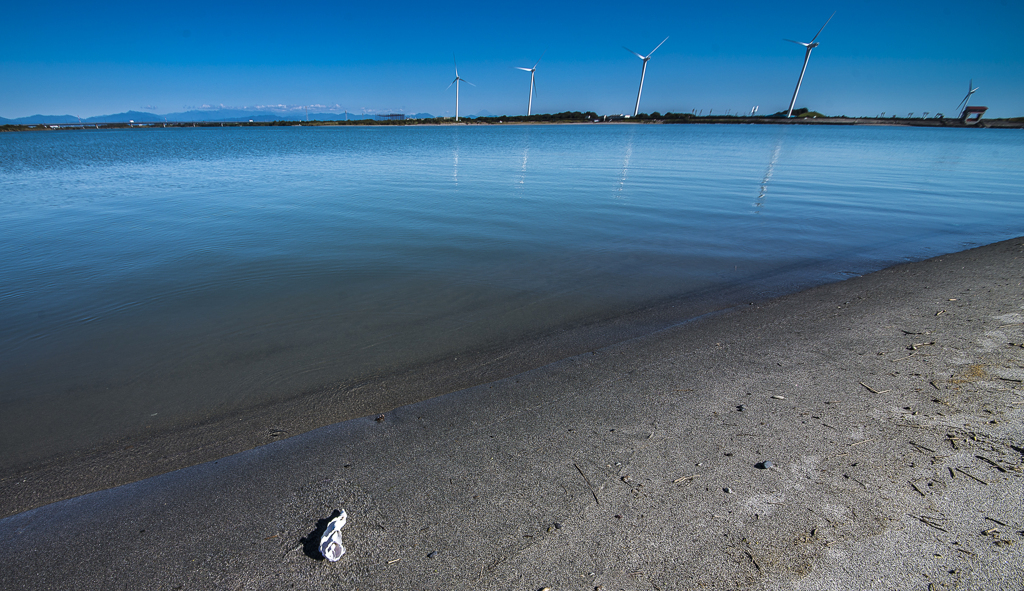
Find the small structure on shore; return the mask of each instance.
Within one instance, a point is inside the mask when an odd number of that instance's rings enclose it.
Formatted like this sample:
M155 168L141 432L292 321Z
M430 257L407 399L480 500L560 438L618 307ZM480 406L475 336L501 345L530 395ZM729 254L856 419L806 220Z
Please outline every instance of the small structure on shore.
M984 106L966 106L961 113L960 121L965 124L975 124L980 120L988 108Z

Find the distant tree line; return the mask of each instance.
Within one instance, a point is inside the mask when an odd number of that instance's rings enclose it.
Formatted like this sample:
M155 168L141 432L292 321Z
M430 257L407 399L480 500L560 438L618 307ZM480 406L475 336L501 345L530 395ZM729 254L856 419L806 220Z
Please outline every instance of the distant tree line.
M615 121L674 124L689 123L770 123L786 118L786 112L782 111L770 115L752 116L738 114L696 115L692 113L639 113L635 118L619 114L602 116L592 111L567 111L553 114L494 116L461 119L459 123L467 125L483 125L509 123L573 123ZM293 120L275 121L193 122L97 123L60 125L59 129L104 129L198 127L263 127L286 126L365 126L448 125L456 123L453 118L436 117L425 119L384 120L363 119L355 120L304 121L298 122ZM793 110L793 119L826 118L831 123L855 124L858 118L832 117L804 108ZM904 121L909 125L946 126L960 126L959 119L900 119L893 116L893 120ZM50 124L1 124L0 132L31 131L49 130L58 126ZM1006 119L990 119L978 127L994 126L1003 127L1024 127L1024 116Z

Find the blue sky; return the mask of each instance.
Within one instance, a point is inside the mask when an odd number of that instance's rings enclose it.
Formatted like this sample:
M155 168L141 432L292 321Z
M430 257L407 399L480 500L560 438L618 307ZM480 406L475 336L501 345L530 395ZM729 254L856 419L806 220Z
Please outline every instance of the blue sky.
M834 115L866 116L932 112L954 114L971 78L980 89L971 102L990 107L988 117L1024 116L1024 1L1008 0L965 2L747 2L551 3L343 3L217 2L88 3L39 1L4 8L5 32L0 38L0 116L12 118L36 114L93 116L133 110L166 113L208 106L244 107L321 105L313 110L455 114L453 53L458 57L460 75L477 86L462 86L460 113L526 114L530 75L512 67L530 67L540 56L534 112L585 111L631 113L642 65L623 45L645 55L665 37L670 37L649 62L641 107L642 112L747 112L757 104L762 115L787 108L802 63L803 49L782 39L810 40L833 11L837 12L813 53L797 105Z

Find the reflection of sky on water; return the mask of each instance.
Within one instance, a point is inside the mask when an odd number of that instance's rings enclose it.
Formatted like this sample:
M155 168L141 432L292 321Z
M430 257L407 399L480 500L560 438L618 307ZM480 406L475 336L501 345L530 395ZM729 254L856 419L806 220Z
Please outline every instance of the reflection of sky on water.
M812 267L821 279L1024 234L1018 211L1024 179L1024 135L1016 131L833 127L650 125L582 125L205 129L0 134L0 360L0 404L37 401L37 415L0 412L0 444L13 451L47 445L46 433L60 432L68 441L87 438L86 424L117 433L146 424L152 417L197 416L264 403L313 388L621 312L678 295L743 283L785 269ZM97 420L76 422L76 412Z

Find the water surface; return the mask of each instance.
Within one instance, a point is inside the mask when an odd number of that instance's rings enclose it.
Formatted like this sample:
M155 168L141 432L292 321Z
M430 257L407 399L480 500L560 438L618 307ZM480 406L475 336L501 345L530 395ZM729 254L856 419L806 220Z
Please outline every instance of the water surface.
M533 336L566 326L739 285L793 289L1024 234L1020 213L1024 183L1024 134L1016 130L780 126L600 125L82 130L0 134L0 439L4 468L129 434L215 416Z

